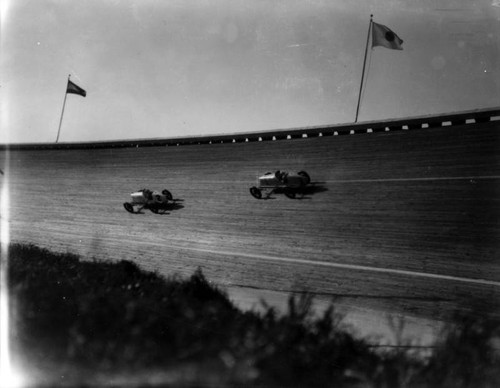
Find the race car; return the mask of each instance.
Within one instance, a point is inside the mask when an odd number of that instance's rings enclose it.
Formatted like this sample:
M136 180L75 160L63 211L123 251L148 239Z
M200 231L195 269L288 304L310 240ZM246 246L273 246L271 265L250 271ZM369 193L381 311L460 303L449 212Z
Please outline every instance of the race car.
M250 192L252 196L258 199L262 198L264 192L268 198L273 193L283 192L288 197L294 199L297 194L302 192L303 190L311 181L309 174L304 171L300 171L296 174L278 170L275 173L269 172L258 178L257 186L250 187Z
M156 191L152 191L148 189L141 189L131 194L131 202L125 202L123 205L126 210L131 213L139 213L143 209L148 209L154 213L158 213L162 210L166 210L169 204L169 201L173 201L172 194L166 189L161 192ZM133 206L137 206L138 208L136 211Z

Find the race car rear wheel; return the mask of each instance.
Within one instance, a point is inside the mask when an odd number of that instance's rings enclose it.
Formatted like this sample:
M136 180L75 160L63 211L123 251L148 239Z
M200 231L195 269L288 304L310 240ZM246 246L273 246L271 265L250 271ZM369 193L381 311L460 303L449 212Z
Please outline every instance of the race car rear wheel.
M166 189L162 191L162 194L165 195L168 200L172 200L173 198L172 194L167 190Z
M299 171L297 174L302 177L305 178L305 184L309 184L311 180L309 174L307 172L303 171Z
M126 202L126 203L123 204L124 207L126 211L131 212L129 213L134 213L134 209L132 205L132 204Z
M253 197L257 199L261 199L262 197L262 193L260 189L254 186L250 188L250 192Z
M295 199L296 195L295 191L291 190L285 190L284 192L285 196L286 196L291 199Z

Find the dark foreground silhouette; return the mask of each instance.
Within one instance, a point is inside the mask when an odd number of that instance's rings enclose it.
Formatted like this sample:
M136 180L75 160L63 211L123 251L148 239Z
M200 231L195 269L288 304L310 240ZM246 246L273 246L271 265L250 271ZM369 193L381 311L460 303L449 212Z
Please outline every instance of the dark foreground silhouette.
M408 346L402 346L383 351L364 340L356 338L343 328L340 317L332 306L320 316L313 314L311 294L290 295L287 312L281 315L268 306L260 312L238 310L223 291L209 282L199 269L187 280L174 275L167 278L142 270L132 262L85 261L71 254L58 254L32 246L10 245L9 250L9 286L11 297L11 327L13 362L30 371L28 386L78 386L177 387L181 386L244 387L500 387L499 353L498 349L499 323L477 314L459 315L445 329L438 343L425 355Z

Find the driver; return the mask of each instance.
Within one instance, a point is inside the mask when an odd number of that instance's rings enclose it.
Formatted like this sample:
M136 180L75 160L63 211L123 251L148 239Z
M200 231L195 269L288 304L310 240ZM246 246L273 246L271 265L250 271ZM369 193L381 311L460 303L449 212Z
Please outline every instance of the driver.
M283 171L282 173L280 170L278 170L275 175L276 175L276 178L281 182L285 183L286 178L287 174L287 173Z
M151 200L152 198L152 194L151 190L147 189L143 189L144 194L147 200Z

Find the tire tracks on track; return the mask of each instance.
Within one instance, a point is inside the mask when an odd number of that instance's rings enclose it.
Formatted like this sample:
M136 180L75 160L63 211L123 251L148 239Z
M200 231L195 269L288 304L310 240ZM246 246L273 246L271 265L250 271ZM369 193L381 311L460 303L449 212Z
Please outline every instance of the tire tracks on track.
M397 269L380 267L366 266L354 264L348 264L337 262L333 262L314 260L292 258L258 254L253 254L242 252L209 249L194 247L189 247L179 244L172 244L170 240L169 244L150 241L133 241L134 244L151 245L166 247L166 246L180 250L192 251L225 256L241 257L269 261L279 262L293 264L309 265L358 271L364 271L404 276L450 281L488 286L500 287L500 282L484 279L470 278L447 275ZM121 240L108 237L100 237L110 241L121 242ZM191 243L187 239L185 243Z

